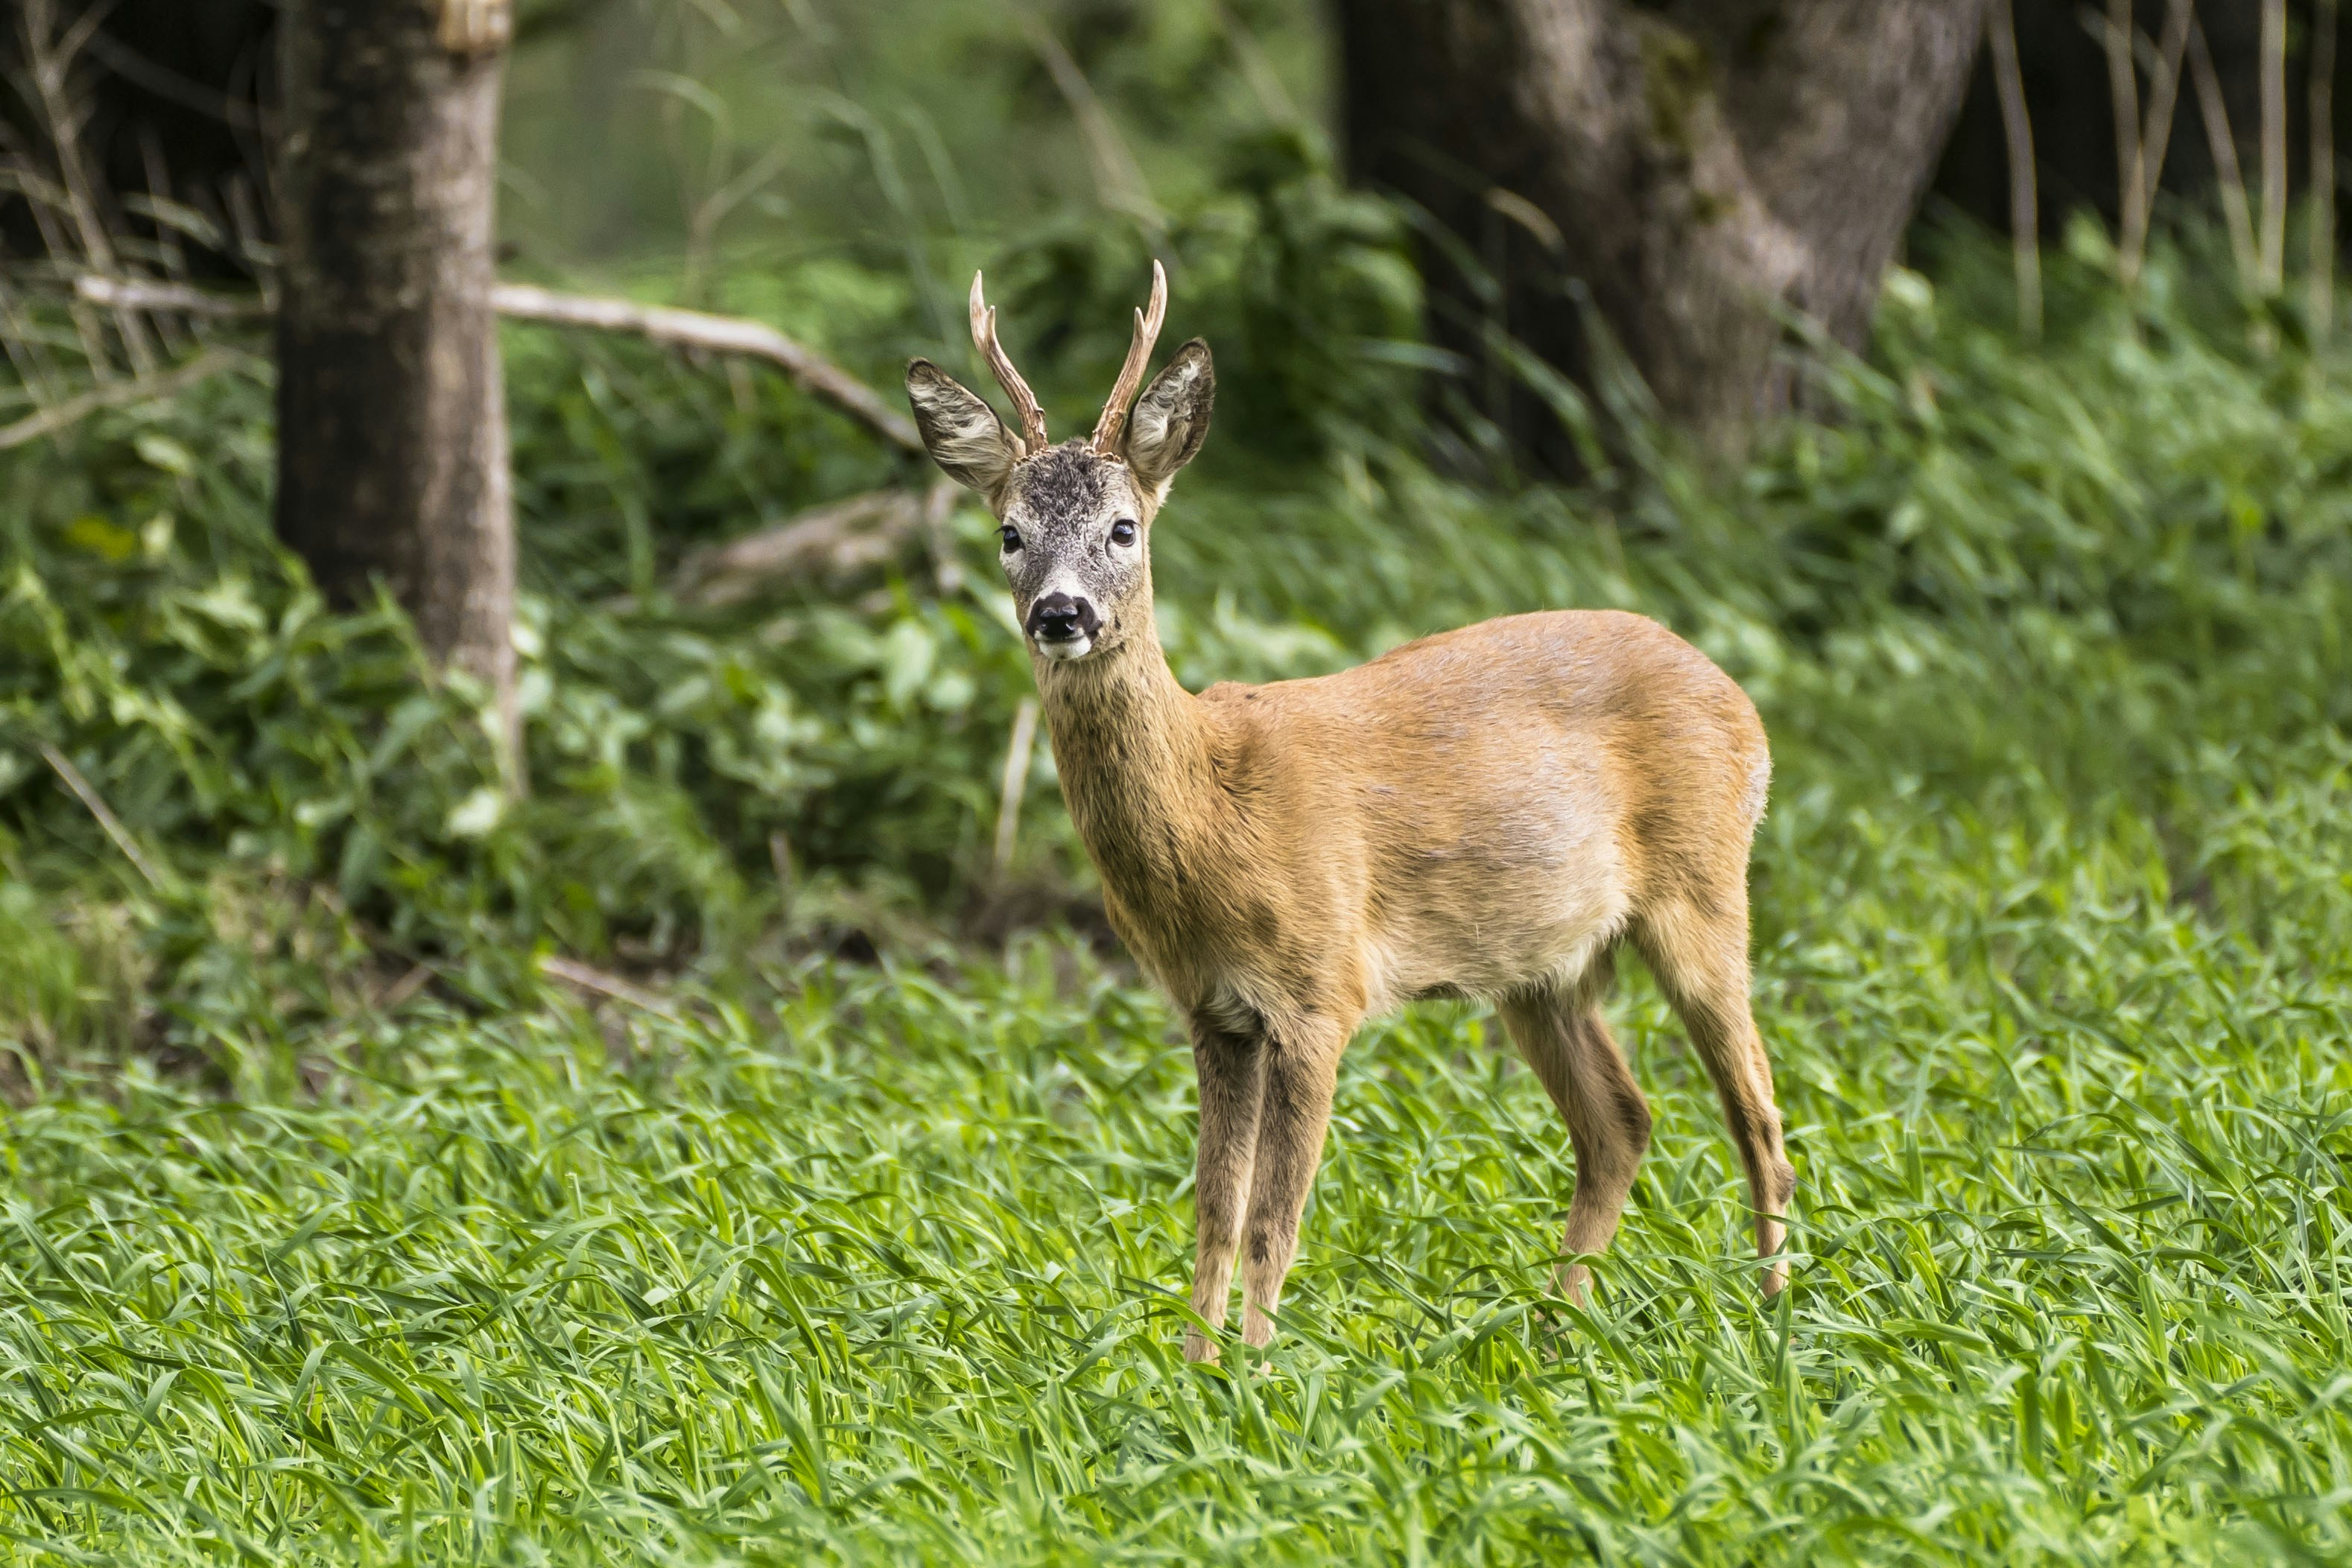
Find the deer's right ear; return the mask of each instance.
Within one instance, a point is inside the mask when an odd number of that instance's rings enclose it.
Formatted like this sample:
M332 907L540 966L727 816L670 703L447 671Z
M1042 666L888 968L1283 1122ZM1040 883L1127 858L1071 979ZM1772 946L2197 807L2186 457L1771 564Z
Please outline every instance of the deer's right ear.
M990 405L926 359L912 360L907 373L907 387L912 411L925 445L937 464L951 479L984 495L992 495L1003 482L1019 456L1014 439Z

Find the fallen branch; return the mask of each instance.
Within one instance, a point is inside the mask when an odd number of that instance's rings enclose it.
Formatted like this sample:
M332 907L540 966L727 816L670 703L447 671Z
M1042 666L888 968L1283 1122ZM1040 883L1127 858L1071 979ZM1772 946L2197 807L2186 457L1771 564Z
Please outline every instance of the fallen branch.
M436 973L432 967L420 962L413 965L403 976L387 987L374 1003L375 1010L387 1014L394 1012L435 977Z
M562 294L526 285L502 284L493 291L498 313L514 319L630 333L673 346L763 359L782 368L798 384L833 402L879 435L909 452L921 452L920 439L910 418L889 405L878 393L814 350L763 323L675 308L642 306L618 299Z
M924 450L913 423L879 393L814 350L764 323L671 308L646 306L617 298L565 294L529 285L499 284L493 291L493 308L509 319L630 334L668 346L763 360L781 368L802 388L832 402L880 436L909 453ZM174 284L85 275L76 280L76 294L86 302L118 308L176 310L219 319L254 319L270 314L270 304L259 295L230 296Z
M55 747L45 741L38 743L38 751L62 781L92 815L115 846L133 865L152 888L162 891L165 881L103 799L69 759Z
M681 603L705 609L727 608L754 597L767 587L795 579L835 582L894 559L926 525L925 497L902 490L880 490L807 510L733 540L696 550L684 558L672 580L672 591Z
M169 311L224 319L248 319L269 316L275 308L267 295L216 292L179 283L113 277L84 273L75 279L75 293L83 301L101 306Z
M675 1012L669 1002L628 981L586 965L551 955L543 955L537 963L541 972L582 989L624 1002L646 1011L667 1016Z
M167 373L131 382L111 383L69 399L0 429L0 451L15 447L55 433L104 409L171 397L231 367L240 356L224 351L209 351Z

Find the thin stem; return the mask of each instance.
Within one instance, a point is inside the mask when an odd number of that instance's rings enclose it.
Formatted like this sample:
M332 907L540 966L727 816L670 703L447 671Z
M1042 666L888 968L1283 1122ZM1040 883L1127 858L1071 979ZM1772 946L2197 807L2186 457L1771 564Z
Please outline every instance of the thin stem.
M2309 329L2315 341L2325 340L2332 327L2336 217L2335 165L2332 111L2332 79L2336 65L2337 0L2315 0L2314 31L2309 70L2308 94L2312 201L2309 262Z
M2188 58L2215 169L2225 224L2242 284L2250 289L2258 287L2260 266L2247 191L2220 81L2201 26L2192 12L2189 31Z
M2285 69L2285 0L2263 0L2260 43L2263 205L2260 252L2261 285L2266 293L2276 294L2283 287L2284 240L2287 199Z
M2135 176L2138 187L2141 225L2127 263L2130 276L2136 279L2144 265L2155 196L2159 190L2178 99L2181 65L2191 21L2193 0L2170 0L2163 37L2151 62L2148 104L2138 144L2139 156Z
M40 754L61 780L91 814L110 840L152 887L161 892L167 882L105 800L68 758L57 747L45 741L37 743Z
M1993 0L1987 16L1987 28L2008 153L2011 193L2011 222L2020 330L2028 340L2039 340L2043 323L2038 238L2038 193L2032 128L2023 88L2010 0Z
M2132 0L2109 0L2102 38L2107 67L2115 134L2119 194L2118 273L2126 291L2136 284L2138 256L2147 228L2147 195L2143 179L2137 73L2133 57L2134 24Z
M100 385L89 392L53 403L23 419L0 427L0 452L58 433L91 414L110 408L169 398L222 371L234 368L240 361L238 354L212 350L172 371L127 382L117 380Z
M995 827L992 873L1001 882L1012 866L1017 838L1020 814L1032 760L1039 715L1038 706L1034 698L1024 698L1017 707L1001 780L1000 809Z
M1017 13L1024 32L1071 111L1087 148L1100 200L1106 207L1139 217L1154 229L1164 227L1166 217L1152 198L1139 166L1082 69L1049 26L1025 8Z
M60 37L56 34L52 0L26 0L21 20L28 71L67 198L83 261L97 270L110 274L117 270L111 241L101 217L95 183L83 159L79 137L84 113L72 100L69 78L74 59L94 32L103 12L94 6ZM152 373L160 362L156 347L143 319L128 308L116 311L116 326L134 370L142 375Z

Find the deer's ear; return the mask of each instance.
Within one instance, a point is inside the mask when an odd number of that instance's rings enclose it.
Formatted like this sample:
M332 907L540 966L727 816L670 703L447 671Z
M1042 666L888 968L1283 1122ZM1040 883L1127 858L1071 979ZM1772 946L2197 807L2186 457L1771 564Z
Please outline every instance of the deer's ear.
M916 359L908 366L907 387L912 411L925 445L936 463L950 478L984 495L993 494L1007 477L1018 456L1013 438L990 405L927 360Z
M1209 347L1196 338L1183 344L1171 361L1140 394L1129 421L1125 455L1131 472L1148 488L1158 492L1197 454L1209 429L1214 396L1214 372Z

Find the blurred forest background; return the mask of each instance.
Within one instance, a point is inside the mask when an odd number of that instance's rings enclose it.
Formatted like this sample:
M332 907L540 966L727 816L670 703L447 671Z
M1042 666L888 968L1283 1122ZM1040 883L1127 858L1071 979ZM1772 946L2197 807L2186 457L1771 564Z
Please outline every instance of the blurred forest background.
M35 745L64 747L159 870L335 890L341 909L419 963L462 962L478 935L667 969L733 962L761 931L827 945L1092 919L1042 754L1006 857L996 853L1006 746L1024 679L969 507L917 517L924 465L754 358L678 353L617 337L508 326L528 795L480 772L463 683L403 695L398 620L311 620L307 591L272 540L267 334L222 320L279 262L278 8L260 0L131 0L90 13L33 0L10 36L7 323L21 423L7 465L19 589L4 823L15 882L177 883L140 875ZM1700 486L1754 571L1675 556L1763 638L1818 641L1878 604L1826 589L1857 550L1902 580L1927 556L2021 528L2019 502L1969 505L1951 529L1796 519L1724 487L1706 412L1655 390L1708 334L1643 358L1641 323L1600 308L1633 353L1587 355L1551 275L1558 221L1472 170L1411 195L1349 162L1343 26L1307 3L845 5L813 0L525 0L514 20L496 180L502 275L759 319L831 357L897 403L896 367L916 352L967 363L962 284L986 264L1018 352L1064 428L1100 398L1150 256L1177 268L1181 329L1215 343L1228 392L1218 439L1188 488L1198 520L1162 538L1185 678L1307 674L1476 615L1543 603L1645 601L1628 539L1664 546L1696 523L1660 486ZM1900 324L1927 358L1901 390L1916 402L2046 316L2047 347L1999 373L2055 366L2148 315L2273 377L2309 349L2305 256L2313 137L2312 12L2284 6L2268 106L2262 6L2152 4L2095 14L2055 4L2000 10L2032 131L2029 226L2053 246L2047 309L1993 271L2016 193L1992 57L1961 29L1957 114L1927 115L1921 200L1893 191ZM215 371L180 406L49 425L54 408L205 344ZM121 271L212 287L194 312L109 312L73 285ZM370 559L343 559L279 518L333 599L366 599ZM1822 430L1761 435L1759 475L1861 432L1853 409ZM1780 361L1874 383L1894 363L1805 352L1795 316ZM306 426L330 512L344 451ZM2008 546L1958 578L1996 592ZM2165 127L2158 158L2126 144L2142 124ZM1867 269L1852 348L1878 290ZM1374 62L1356 93L1389 101ZM1390 22L1360 5L1359 40Z
M1731 336L1653 314L1685 233L1731 233L1756 207L1693 201L1638 235L1589 166L1545 162L1505 92L1411 29L1580 8L1571 0L524 0L478 47L503 65L495 175L504 396L440 408L442 444L510 424L514 591L487 664L436 624L435 583L370 579L362 396L297 329L313 251L289 260L284 25L337 8L236 0L13 0L0 66L0 1076L10 1099L0 1260L0 1521L26 1558L563 1561L2339 1562L2352 1551L2343 1270L2352 1250L2352 854L2343 844L2352 682L2352 404L2339 297L2334 0L1911 1L1863 10L1929 40L1772 78L1782 4L1610 4L1649 86L1641 133L1696 151L1816 111L1915 165L1799 185L1786 205L1872 213L1832 299L1795 284ZM1058 432L1092 422L1156 256L1171 273L1171 340L1206 336L1219 360L1218 423L1155 533L1161 625L1183 682L1312 675L1487 614L1617 605L1661 617L1742 681L1772 730L1778 776L1756 869L1759 1002L1801 1162L1798 1288L1776 1314L1748 1304L1735 1173L1705 1089L1643 983L1622 1008L1661 1130L1599 1305L1556 1341L1540 1280L1570 1161L1544 1103L1466 1007L1416 1008L1354 1052L1292 1315L1262 1384L1174 1367L1190 1063L1110 942L1055 789L982 514L892 434L908 356L972 368L962 298L976 267Z

